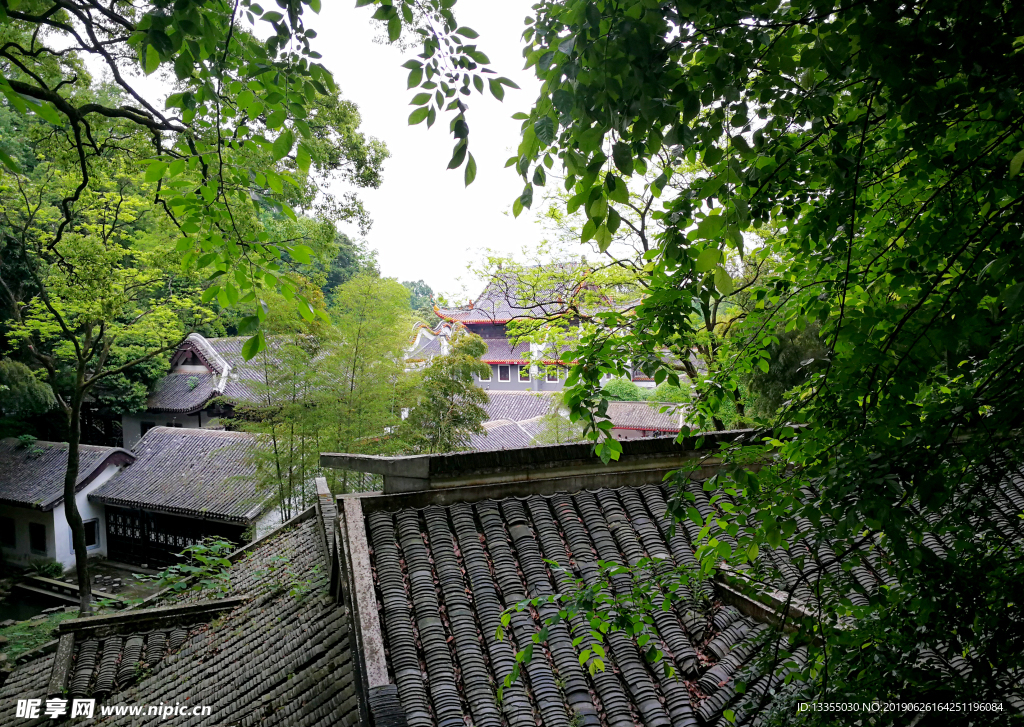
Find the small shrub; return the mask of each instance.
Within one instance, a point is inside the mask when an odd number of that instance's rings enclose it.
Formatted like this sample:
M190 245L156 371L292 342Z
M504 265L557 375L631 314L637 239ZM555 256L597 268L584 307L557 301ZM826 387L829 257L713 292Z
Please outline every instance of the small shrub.
M222 538L208 538L183 550L178 557L185 559L184 563L170 566L154 576L145 576L134 574L135 578L142 581L155 581L160 588L169 588L176 592L211 590L216 597L225 597L230 591L231 586L229 572L231 562L226 556L235 550L235 546L232 542Z
M689 387L679 387L673 386L667 382L663 382L652 391L649 396L649 400L656 402L677 403L689 403L692 399L692 394Z
M617 378L611 380L604 385L603 392L611 399L621 401L642 401L646 399L645 393L636 383L624 378Z
M28 568L29 573L40 576L53 579L58 579L62 577L64 573L64 569L62 565L56 561L51 559L38 559L29 563Z

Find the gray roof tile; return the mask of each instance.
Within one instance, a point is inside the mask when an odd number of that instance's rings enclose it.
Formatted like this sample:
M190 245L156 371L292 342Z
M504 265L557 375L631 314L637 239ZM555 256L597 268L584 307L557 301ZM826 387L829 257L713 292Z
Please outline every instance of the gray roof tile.
M64 481L67 468L67 443L35 441L30 444L23 444L17 439L10 438L0 440L0 502L46 510L50 510L62 501ZM79 477L76 490L81 490L108 464L126 464L133 459L132 454L122 448L80 445Z
M111 651L118 666L109 693L96 691L105 647L96 640L79 643L68 686L73 697L78 669L89 676L78 677L78 684L86 683L86 692L108 704L140 705L182 704L211 706L212 714L206 717L189 717L186 724L228 724L300 727L354 726L359 719L349 613L329 598L329 572L316 517L295 525L279 530L231 567L232 594L250 598L211 623L199 623L184 629L117 635ZM54 658L51 653L19 666L0 690L0 703L11 706L16 699L44 698ZM34 721L16 718L13 708L0 710L0 726L30 727L52 723L44 717ZM98 706L91 724L126 725L137 723L138 716L102 716ZM201 592L187 598L208 598ZM129 652L129 641L140 647ZM91 673L86 667L94 659Z
M90 499L104 503L187 515L210 517L232 521L251 522L261 513L263 500L256 488L256 466L252 460L253 449L259 445L256 436L248 433L201 429L154 427L148 431L135 447L136 462L90 495Z

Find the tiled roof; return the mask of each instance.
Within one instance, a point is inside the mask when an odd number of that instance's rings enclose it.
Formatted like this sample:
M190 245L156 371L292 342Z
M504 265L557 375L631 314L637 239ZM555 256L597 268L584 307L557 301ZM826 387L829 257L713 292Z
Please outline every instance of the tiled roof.
M550 628L546 644L498 703L495 691L514 664L512 643L523 649L553 607L513 613L508 641L494 639L502 610L520 601L571 589L571 577L544 564L549 559L592 584L597 580L598 560L635 563L647 554L677 565L696 565L687 528L673 532L666 516L666 490L654 485L498 500L372 513L367 517L389 662L410 727L477 725L481 727L530 727L574 723L587 727L696 727L717 722L725 706L737 707L735 677L742 669L753 669L755 651L769 630L715 599L714 587L707 580L685 593L672 611L653 613L662 641L659 646L677 669L679 680L647 665L636 641L617 631L606 636L606 669L592 675L579 663L580 652L590 647L589 638L574 648L573 637L589 630L577 617L573 635L563 623ZM784 674L752 675L747 695L778 686ZM707 494L695 483L698 507L707 506ZM623 575L611 580L616 591L630 586Z
M36 441L24 445L17 439L9 438L0 440L0 502L46 510L50 510L62 501L65 474L67 469L67 443ZM80 460L77 490L81 490L108 464L126 464L134 458L130 453L120 448L80 445Z
M508 422L506 423L498 423L497 426L485 427L485 431L481 434L473 434L470 438L469 449L475 451L492 451L506 449L514 449L536 445L532 435L518 422Z
M442 343L442 336L438 336L423 343L420 347L409 353L406 357L406 361L425 361L443 354Z
M219 395L216 386L220 379L220 374L170 373L157 382L154 390L147 400L147 409L154 411L193 412L203 408L209 400Z
M527 364L530 351L530 344L522 341L513 348L511 342L506 339L483 339L488 348L481 357L482 362L493 364Z
M251 383L265 380L261 368L265 357L269 357L270 363L274 362L274 349L284 339L272 337L268 340L268 349L247 363L240 352L247 338L241 337L207 338L193 333L180 347L195 351L206 364L212 369L212 373L170 373L159 381L147 401L147 410L192 413L203 409L212 399L222 397L229 402L248 403L256 402L258 394Z
M674 405L659 403L647 402L615 401L609 403L607 414L617 429L646 430L669 432L678 432L681 427L679 413L670 411L665 413L661 412L662 408L668 407L674 409Z
M68 680L68 696L89 695L104 704L131 705L185 704L211 706L212 714L206 717L188 717L186 724L224 724L301 727L350 727L359 721L349 613L329 597L329 568L317 519L313 517L291 527L279 529L230 569L232 595L248 599L214 620L142 632L131 632L75 640L75 658ZM28 727L53 723L43 715L37 720L17 719L12 705L18 699L45 698L55 656L51 653L17 667L0 691L0 724ZM102 716L98 705L91 724L127 725L138 723L138 716Z
M663 413L659 410L664 407L674 407L675 405L653 402L629 402L611 401L607 413L615 428L622 429L673 432L678 432L680 428L679 414L670 412ZM507 420L513 422L522 422L544 416L558 400L560 393L522 392L495 392L488 392L490 401L485 407L488 414L488 420Z
M488 420L506 420L517 422L526 420L545 415L549 410L555 400L554 395L542 393L521 391L511 392L500 392L490 391L489 396L489 401L484 407L488 416Z
M259 445L255 436L247 433L200 429L154 427L148 431L135 447L136 462L89 495L90 499L107 504L234 521L250 522L262 512L262 499L257 491L255 479L256 466L251 459L253 449Z
M440 317L447 320L478 324L505 323L517 317L538 317L561 314L566 309L565 302L571 299L578 288L578 281L568 277L564 280L554 281L552 290L525 290L515 274L506 272L495 275L478 298L470 306L458 307L434 308Z

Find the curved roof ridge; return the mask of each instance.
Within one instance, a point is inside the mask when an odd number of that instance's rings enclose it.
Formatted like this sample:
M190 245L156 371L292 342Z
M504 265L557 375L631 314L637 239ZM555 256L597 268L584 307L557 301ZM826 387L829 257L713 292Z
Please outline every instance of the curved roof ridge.
M223 394L226 386L227 380L231 370L231 366L227 361L214 347L205 337L198 333L192 332L186 339L198 348L208 358L211 365L215 367L220 375L220 379L214 387L219 394Z

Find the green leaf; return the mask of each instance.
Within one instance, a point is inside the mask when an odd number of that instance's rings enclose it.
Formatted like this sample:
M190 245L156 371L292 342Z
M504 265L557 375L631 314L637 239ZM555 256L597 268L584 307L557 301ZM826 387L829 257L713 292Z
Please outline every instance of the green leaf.
M388 19L388 25L387 23L389 40L392 42L396 42L401 35L402 27L402 21L399 14L396 13Z
M478 33L472 29L466 26L462 26L456 29L455 33L469 39L475 39L479 37Z
M248 339L243 345L241 352L244 360L248 361L254 358L265 346L263 331L259 331L256 335Z
M149 166L145 174L145 182L150 183L157 182L162 178L167 167L166 163L162 161L154 161Z
M553 120L547 116L543 116L534 123L534 130L538 140L545 145L551 144L555 138L555 125Z
M286 128L277 138L273 143L272 148L272 154L275 161L285 158L290 152L294 143L294 136L293 132L290 128Z
M1024 292L1024 283L1019 283L1005 289L1002 294L1001 297L1006 307L1012 310L1018 308L1021 302L1021 293Z
M160 61L160 55L156 48L149 43L145 48L144 71L146 75L150 75L159 67Z
M601 224L596 230L594 238L598 245L601 252L605 252L610 245L612 237L607 225Z
M1024 162L1024 149L1021 149L1012 159L1010 163L1010 170L1009 175L1011 178L1016 176L1020 171Z
M464 180L465 186L469 186L475 179L477 171L477 166L473 154L469 154L464 176Z
M721 254L717 248L709 247L702 251L696 260L695 267L696 272L701 273L712 269L719 261Z
M278 129L283 125L287 117L287 113L285 109L279 108L267 115L266 120L266 125L268 129Z
M11 171L17 174L21 172L19 165L7 153L0 149L0 162Z
M312 260L312 249L308 246L299 244L292 247L290 251L291 257L302 264L311 264Z
M493 78L488 80L489 89L493 96L499 101L503 100L504 94L504 86L496 79Z
M632 149L627 143L619 142L613 146L612 157L616 167L627 177L632 175L634 168Z
M425 106L415 109L410 115L408 119L409 125L415 125L420 123L426 119L431 108Z
M415 105L420 106L429 103L432 94L423 92L423 93L416 94L410 102L410 105Z
M606 176L605 185L608 190L608 197L613 200L622 204L627 204L629 200L628 189L625 182L614 174L610 174Z
M296 164L299 171L305 174L309 171L311 160L309 153L304 143L300 143L297 149L296 158Z

